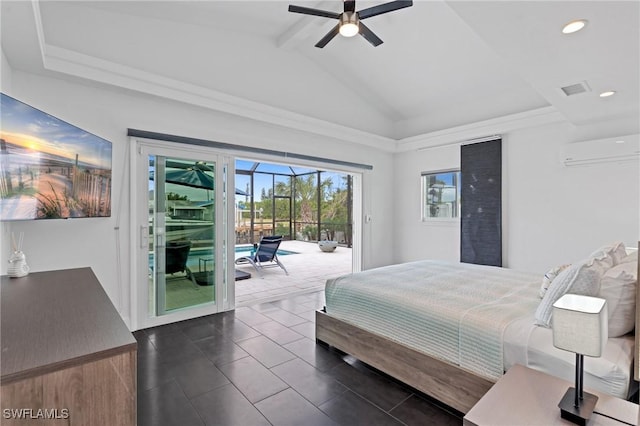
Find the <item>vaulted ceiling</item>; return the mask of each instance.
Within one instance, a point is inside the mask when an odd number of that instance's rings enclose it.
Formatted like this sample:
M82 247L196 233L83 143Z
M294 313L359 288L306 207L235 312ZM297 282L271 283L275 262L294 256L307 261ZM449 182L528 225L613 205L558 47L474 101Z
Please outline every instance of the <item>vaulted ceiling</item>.
M514 117L558 116L578 126L613 120L628 131L638 132L640 80L640 1L415 1L412 7L367 19L367 24L385 43L374 48L363 37L337 37L321 50L313 46L336 22L329 19L288 13L289 4L342 12L342 1L32 1L1 1L2 49L12 69L79 79L85 83L115 86L292 127L339 133L382 146L474 123ZM562 25L574 19L588 19L588 25L579 33L562 35ZM569 97L559 88L581 83L588 91ZM357 10L386 2L356 1ZM617 95L605 99L598 96L604 90L615 90Z

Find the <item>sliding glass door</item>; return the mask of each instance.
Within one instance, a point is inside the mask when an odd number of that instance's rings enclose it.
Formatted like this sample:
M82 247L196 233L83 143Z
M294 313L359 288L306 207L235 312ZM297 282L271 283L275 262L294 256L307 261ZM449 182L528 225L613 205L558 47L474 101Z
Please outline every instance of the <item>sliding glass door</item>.
M140 328L219 311L229 308L228 270L227 195L228 163L223 156L170 147L140 144L136 156L138 179L139 237L137 270L138 304Z

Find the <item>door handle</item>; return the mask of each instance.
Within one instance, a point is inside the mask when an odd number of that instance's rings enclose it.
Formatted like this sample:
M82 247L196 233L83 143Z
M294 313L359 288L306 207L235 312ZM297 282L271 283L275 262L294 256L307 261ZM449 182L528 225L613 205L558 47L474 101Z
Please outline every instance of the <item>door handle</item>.
M143 249L148 249L149 240L148 233L148 226L141 225L140 228L140 248Z
M157 227L156 231L155 232L156 243L156 247L164 247L166 243L165 233L165 229L161 227Z

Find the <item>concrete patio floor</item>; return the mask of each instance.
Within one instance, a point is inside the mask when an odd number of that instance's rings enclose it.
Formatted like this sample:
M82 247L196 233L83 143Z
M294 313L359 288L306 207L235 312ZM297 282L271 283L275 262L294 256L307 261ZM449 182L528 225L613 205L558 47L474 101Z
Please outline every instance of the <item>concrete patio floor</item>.
M263 279L251 265L236 265L236 269L251 273L252 278L235 282L236 307L245 306L281 299L288 296L323 290L327 279L351 273L352 269L352 249L338 246L334 252L328 253L320 251L317 243L298 241L283 241L280 246L281 249L295 252L298 254L279 256L279 260L283 263L290 275L288 275L279 267L263 269Z

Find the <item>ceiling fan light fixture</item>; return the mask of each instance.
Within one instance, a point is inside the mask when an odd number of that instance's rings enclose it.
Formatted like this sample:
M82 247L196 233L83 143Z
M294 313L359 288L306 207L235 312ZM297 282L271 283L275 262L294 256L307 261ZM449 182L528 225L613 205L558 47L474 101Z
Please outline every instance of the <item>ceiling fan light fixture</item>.
M583 29L586 25L588 21L584 19L579 19L581 20L575 20L568 23L563 27L562 32L565 34L569 34L574 33Z
M358 34L359 30L358 19L356 13L350 12L346 12L341 15L340 20L340 26L339 31L342 36L347 37L352 37Z

